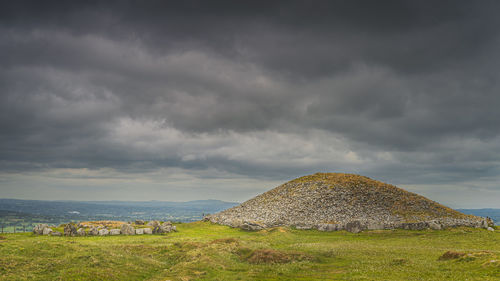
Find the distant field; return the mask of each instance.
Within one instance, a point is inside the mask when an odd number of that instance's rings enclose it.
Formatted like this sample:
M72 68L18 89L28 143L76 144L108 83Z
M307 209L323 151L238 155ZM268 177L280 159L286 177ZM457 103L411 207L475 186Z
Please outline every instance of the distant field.
M492 232L481 229L460 228L441 231L412 231L398 230L370 231L354 234L343 232L321 232L314 230L297 230L285 228L255 232L249 232L204 222L177 224L179 232L164 235L93 237L51 237L28 234L3 234L0 240L0 280L500 280L500 231ZM446 251L453 251L445 259L439 260Z
M191 222L201 220L205 214L218 212L239 204L234 202L226 202L218 200L202 200L183 202L153 201L63 201L21 200L15 199L0 199L0 227L4 226L3 232L14 232L14 226L17 232L21 232L25 229L30 232L34 226L40 223L45 223L51 225L57 225L70 222L74 222L94 220L108 220L133 221L137 219L187 222Z

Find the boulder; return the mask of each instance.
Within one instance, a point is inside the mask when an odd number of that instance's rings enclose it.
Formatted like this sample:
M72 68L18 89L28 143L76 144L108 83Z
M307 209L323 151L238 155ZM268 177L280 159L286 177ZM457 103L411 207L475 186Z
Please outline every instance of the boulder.
M371 221L366 224L367 231L368 230L380 230L385 229L385 225L382 223L374 221Z
M119 229L112 229L110 230L109 231L109 235L119 235L121 234L121 230Z
M152 232L156 234L167 233L169 233L173 231L177 231L176 227L171 224L173 223L170 222L166 222L162 224L153 228Z
M144 220L136 220L135 223L137 225L144 225L145 224Z
M144 234L144 229L140 228L136 229L135 228L135 233L136 235L140 235Z
M429 224L428 225L430 229L437 230L441 230L443 228L441 224L437 221L431 221L427 223Z
M135 235L135 231L134 227L129 224L123 224L121 227L121 234L128 235Z
M337 224L329 223L326 223L318 225L318 230L321 231L336 231L337 229Z
M161 223L159 221L155 220L153 221L149 221L147 224L147 226L152 226L153 228L159 226Z
M50 228L46 227L45 229L44 227L42 234L45 235L49 235L54 231Z
M485 219L481 222L481 227L487 229L489 225L488 226L488 221L489 220Z
M91 236L99 235L99 229L96 227L91 227L88 233L88 235L93 235Z
M490 231L495 231L494 228L490 227L488 227L487 230Z
M362 231L363 229L363 228L362 224L358 221L351 221L346 224L345 229L349 232L354 233L358 233Z
M314 228L312 225L297 225L294 227L298 230L310 230Z
M98 235L102 236L109 235L109 230L104 228L102 229L100 229L98 233Z
M144 228L143 230L144 234L152 234L153 232L151 228Z
M77 231L77 235L80 236L86 236L86 233L84 228L79 228Z
M158 233L168 233L172 231L172 226L167 224L162 224L164 225L159 226L159 230Z
M176 226L172 226L171 229L172 231L177 232L178 232Z
M35 234L41 235L43 234L43 230L49 226L46 224L39 224L34 227L33 232Z
M76 236L77 234L77 230L74 224L68 223L64 228L64 235L67 236Z
M402 223L402 227L403 229L412 230L423 230L429 228L429 224L426 222L413 222L411 223Z
M50 235L53 236L62 236L62 233L57 231L53 231L53 233L52 231Z
M244 230L251 231L258 231L263 229L267 227L266 226L257 222L244 221L241 225L240 228Z

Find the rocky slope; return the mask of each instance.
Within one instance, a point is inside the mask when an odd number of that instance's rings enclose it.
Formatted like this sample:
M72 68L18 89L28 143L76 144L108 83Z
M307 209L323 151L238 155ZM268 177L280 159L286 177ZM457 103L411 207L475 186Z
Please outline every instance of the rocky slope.
M286 183L245 202L237 206L207 217L211 222L247 229L258 229L279 226L292 226L305 229L315 228L328 231L345 229L356 232L366 229L390 229L395 228L418 229L430 228L437 229L456 226L487 227L488 222L482 218L464 214L439 204L424 197L404 190L392 185L354 174L328 173L318 173L312 175L301 177Z

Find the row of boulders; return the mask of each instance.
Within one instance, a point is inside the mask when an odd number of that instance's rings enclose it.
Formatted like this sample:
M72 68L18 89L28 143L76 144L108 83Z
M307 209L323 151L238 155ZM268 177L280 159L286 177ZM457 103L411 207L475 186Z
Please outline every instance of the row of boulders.
M492 219L487 218L479 223L471 223L467 220L444 218L441 220L434 220L414 222L390 222L392 223L372 221L352 220L346 223L332 223L310 224L300 224L294 225L295 228L301 230L317 229L321 231L336 231L345 230L354 233L358 233L364 230L402 229L411 230L426 230L424 229L440 230L452 227L461 226L480 228L486 229L490 231L494 231ZM253 221L243 221L239 223L230 224L230 226L239 228L250 231L257 231L271 227L261 222Z
M366 221L354 220L344 224L338 224L330 223L320 224L314 227L321 231L330 231L345 230L354 233L358 233L365 230L401 229L410 230L426 230L424 229L440 230L452 227L462 226L486 229L490 231L494 231L492 219L485 219L478 223L471 223L468 221L462 221L459 219L453 219L445 218L442 220L436 220L413 222L403 222L383 223L371 221Z
M177 232L177 228L170 222L161 223L158 221L152 221L147 224L152 227L139 228L135 228L130 224L124 224L118 229L108 229L102 226L90 226L87 232L83 227L77 228L77 225L69 223L64 226L63 233L57 231L53 231L47 224L39 224L33 228L33 233L40 235L63 236L95 236L118 235L122 234L125 235L160 234L164 233Z

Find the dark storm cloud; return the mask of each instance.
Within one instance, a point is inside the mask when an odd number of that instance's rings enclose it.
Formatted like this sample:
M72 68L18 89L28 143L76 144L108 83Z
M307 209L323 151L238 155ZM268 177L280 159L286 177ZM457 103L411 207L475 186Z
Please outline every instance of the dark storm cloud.
M494 177L500 160L500 110L499 60L498 3L494 1L263 1L79 1L9 1L0 7L0 126L0 170L14 172L60 168L110 168L137 173L164 167L197 171L211 169L254 177L281 179L319 170L339 170L358 172L399 182L457 182L466 178Z

